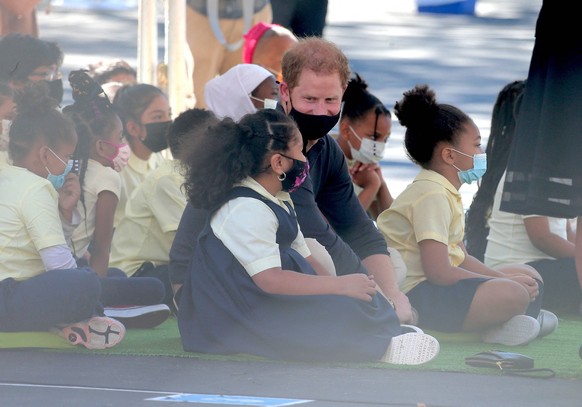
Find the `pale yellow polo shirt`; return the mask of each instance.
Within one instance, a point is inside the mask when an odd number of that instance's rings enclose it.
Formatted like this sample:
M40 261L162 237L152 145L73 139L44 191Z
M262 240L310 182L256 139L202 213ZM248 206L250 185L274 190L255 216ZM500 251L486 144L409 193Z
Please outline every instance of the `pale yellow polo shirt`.
M132 153L129 158L128 164L120 173L122 183L122 187L118 205L116 211L114 225L117 226L123 217L127 201L133 190L145 180L146 176L158 167L165 161L164 157L159 153L152 153L148 160L143 160Z
M133 192L126 206L125 215L116 229L113 238L110 266L120 268L130 276L134 274L144 262L151 262L156 266L169 264L169 252L187 201L181 187L184 181L181 175L178 161L166 160L150 174L144 180Z
M58 208L58 194L50 182L36 175L24 168L3 164L0 168L0 281L10 277L19 280L25 280L43 273L45 269L39 251L53 246L66 245Z
M444 177L436 172L423 169L414 180L394 201L391 207L382 213L377 220L378 227L387 241L389 246L399 251L407 268L407 274L401 290L406 293L426 279L422 266L418 242L428 239L436 240L448 246L449 258L453 266L459 266L466 258L460 245L464 235L464 214L461 195L457 189Z
M114 169L105 166L95 160L89 159L83 183L83 188L84 204L79 200L77 204L77 209L81 216L79 224L74 231L72 237L73 247L71 248L76 258L80 258L86 253L94 235L96 220L96 205L99 194L104 191L110 191L119 198L121 191L121 180L119 175Z

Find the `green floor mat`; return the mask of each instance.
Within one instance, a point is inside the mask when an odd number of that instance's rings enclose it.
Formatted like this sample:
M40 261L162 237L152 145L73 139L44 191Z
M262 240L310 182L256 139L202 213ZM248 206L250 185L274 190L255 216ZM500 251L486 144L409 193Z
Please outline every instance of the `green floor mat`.
M431 332L440 342L441 350L437 358L430 362L419 366L398 366L382 363L328 364L334 366L342 366L389 369L419 370L461 372L488 374L500 374L497 370L470 367L464 364L464 358L479 352L491 350L505 350L524 354L534 359L536 367L550 368L556 371L557 377L582 379L582 362L578 354L579 349L582 344L582 317L575 316L560 319L558 330L554 334L539 340L535 340L528 345L511 347L481 343L476 334L447 334ZM149 356L164 356L194 358L208 360L246 361L263 359L248 355L225 356L184 352L182 348L176 318L171 318L155 329L135 330L128 330L125 339L118 345L110 349L99 351L91 351L81 347L69 348L68 352L89 352L107 354Z
M2 332L0 335L0 349L5 348L48 348L52 349L69 348L74 347L71 345L61 337L55 334L47 332Z

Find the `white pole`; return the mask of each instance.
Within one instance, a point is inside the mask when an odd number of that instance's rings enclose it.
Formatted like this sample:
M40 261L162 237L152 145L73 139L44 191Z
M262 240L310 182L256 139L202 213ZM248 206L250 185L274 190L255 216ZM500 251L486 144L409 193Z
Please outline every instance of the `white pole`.
M158 46L157 41L158 36L157 29L157 13L156 0L140 0L138 8L138 82L142 83L146 83L154 85L157 83L157 73L156 75Z
M186 91L185 87L186 73L185 48L186 38L186 0L167 0L167 4L168 10L166 24L166 42L167 46L165 58L167 62L168 78L168 95L173 116L176 117L185 110L185 103Z

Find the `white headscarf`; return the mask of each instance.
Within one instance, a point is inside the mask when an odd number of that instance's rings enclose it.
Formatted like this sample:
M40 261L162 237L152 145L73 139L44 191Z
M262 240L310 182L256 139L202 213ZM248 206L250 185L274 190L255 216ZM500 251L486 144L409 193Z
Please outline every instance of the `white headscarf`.
M205 84L205 101L209 109L220 119L227 117L231 118L237 122L246 114L253 113L257 111L249 96L264 80L273 75L261 66L254 64L238 64L230 69L222 75L214 78Z

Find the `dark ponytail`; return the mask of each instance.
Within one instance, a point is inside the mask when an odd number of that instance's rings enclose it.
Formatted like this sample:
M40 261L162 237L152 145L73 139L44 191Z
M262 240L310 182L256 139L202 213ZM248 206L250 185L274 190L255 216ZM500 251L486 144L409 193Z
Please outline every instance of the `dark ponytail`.
M356 73L353 78L349 81L345 92L342 99L343 103L342 116L342 121L345 117L351 121L358 121L364 118L366 114L371 111L375 112L377 121L379 115L385 115L391 117L390 112L379 99L368 91L368 84Z
M526 82L522 80L509 83L499 93L493 108L491 126L491 131L486 148L487 158L487 170L474 197L467 214L466 223L466 250L473 256L483 261L487 243L487 238L489 231L488 221L491 213L495 194L500 180L506 168L520 104Z
M451 105L437 103L435 92L426 85L418 85L404 93L404 97L395 104L394 111L399 120L400 124L406 127L405 138L405 145L407 153L411 160L423 167L426 168L432 159L434 149L439 142L444 141L454 143L457 136L462 130L463 126L472 120L466 114L459 109Z

